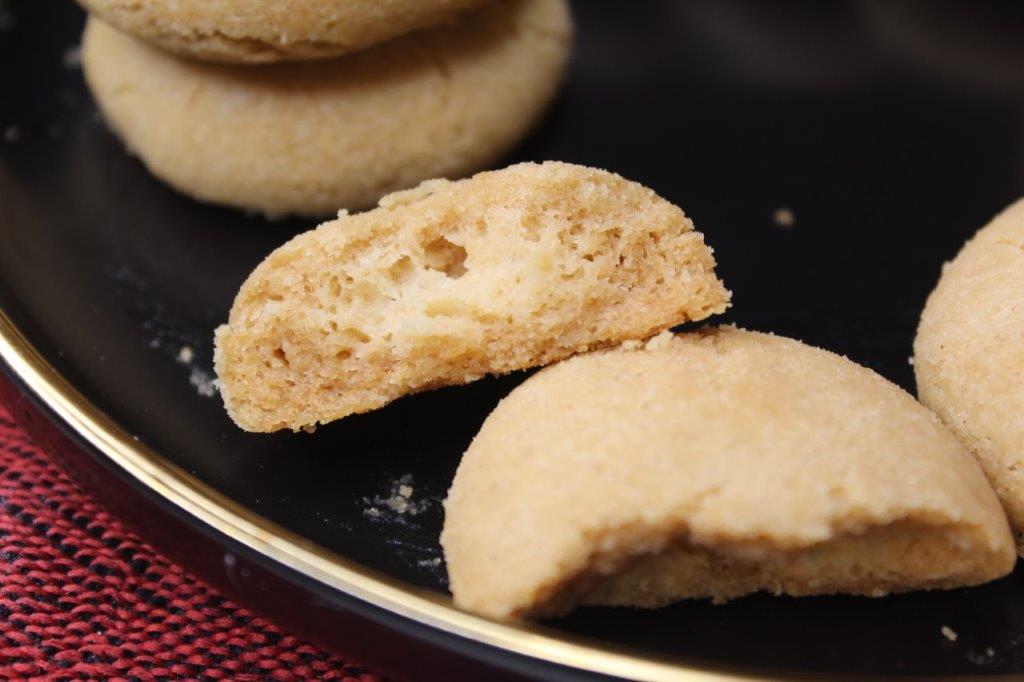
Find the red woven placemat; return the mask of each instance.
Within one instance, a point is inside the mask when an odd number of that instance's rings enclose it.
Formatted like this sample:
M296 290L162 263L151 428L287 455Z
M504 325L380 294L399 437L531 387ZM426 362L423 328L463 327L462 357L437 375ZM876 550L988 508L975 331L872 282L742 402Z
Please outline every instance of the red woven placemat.
M183 679L279 680L314 679L375 681L379 678L277 629L273 625L221 597L216 591L164 558L81 492L0 408L0 679Z

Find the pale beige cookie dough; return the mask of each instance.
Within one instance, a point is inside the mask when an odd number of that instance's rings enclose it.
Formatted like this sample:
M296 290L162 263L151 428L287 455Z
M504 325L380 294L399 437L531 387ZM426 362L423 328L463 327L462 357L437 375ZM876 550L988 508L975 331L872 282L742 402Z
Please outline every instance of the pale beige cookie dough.
M109 24L167 51L201 60L234 63L260 63L337 56L359 50L413 31L453 20L463 11L480 4L481 0L254 0L78 0L86 9Z
M215 365L227 411L240 427L252 431L298 429L376 408L409 393L548 363L587 349L653 335L668 327L724 311L730 296L715 275L713 254L683 212L648 189L608 172L562 163L519 164L458 182L430 181L419 188L384 198L379 209L334 220L285 244L259 265L242 286L225 325L216 331Z
M426 178L460 176L487 166L510 150L538 120L561 82L571 44L571 18L565 0L495 0L448 26L420 32L344 58L317 62L248 66L209 65L169 56L94 19L88 23L83 44L83 64L87 81L108 122L154 174L180 190L202 200L270 214L332 215L339 210L370 207L384 194L413 186Z
M931 295L923 312L915 344L915 368L920 399L937 412L979 459L1004 504L1019 540L1024 529L1024 200L1013 204L968 242L956 258L944 267L938 286Z
M645 344L579 356L541 371L511 393L490 415L463 458L446 501L442 541L455 602L460 607L496 618L554 616L580 605L662 606L685 598L724 600L759 591L797 595L848 593L877 596L892 592L978 584L1008 574L1016 557L1005 514L976 461L937 417L884 378L839 356L785 338L724 328L676 336L666 333Z

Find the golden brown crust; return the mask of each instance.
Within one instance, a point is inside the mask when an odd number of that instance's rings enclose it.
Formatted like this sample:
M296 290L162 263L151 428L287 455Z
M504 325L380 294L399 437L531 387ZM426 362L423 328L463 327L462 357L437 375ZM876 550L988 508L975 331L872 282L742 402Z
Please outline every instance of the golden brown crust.
M715 276L712 253L681 210L642 186L605 171L553 162L517 165L459 182L431 181L420 188L387 197L375 211L340 218L294 239L270 255L249 277L238 294L227 324L217 331L216 366L228 412L243 429L258 431L298 428L377 408L402 395L440 385L465 383L488 373L502 373L547 363L590 348L648 336L685 321L701 319L726 309L729 294Z
M333 57L357 51L413 31L456 19L461 12L480 4L482 0L278 0L254 3L249 0L78 0L84 7L107 23L165 50L185 57L228 63L260 63Z
M175 58L94 20L89 21L83 43L83 65L88 84L110 125L156 176L197 199L269 214L335 215L340 208L359 209L373 205L384 195L434 177L456 177L484 168L506 153L533 127L559 87L571 46L572 24L566 0L496 0L450 25L419 32L341 59L257 66L213 65Z
M464 457L448 496L442 538L454 600L461 607L498 618L556 615L581 604L658 606L691 596L724 600L759 590L800 595L841 592L874 595L906 590L975 584L1006 575L1014 564L1013 544L1005 517L978 464L934 415L885 379L836 355L779 337L725 328L675 336L665 333L638 350L620 349L578 356L539 372L510 394L490 415Z
M915 366L919 395L959 436L980 461L1002 501L1019 536L1024 529L1024 327L1024 200L1009 207L968 242L954 260L947 265L923 312L915 344Z

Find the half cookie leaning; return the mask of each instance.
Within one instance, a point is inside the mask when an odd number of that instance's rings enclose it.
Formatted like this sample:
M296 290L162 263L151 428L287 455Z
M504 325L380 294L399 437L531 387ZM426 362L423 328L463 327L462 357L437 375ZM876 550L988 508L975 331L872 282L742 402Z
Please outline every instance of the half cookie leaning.
M111 127L156 176L194 198L276 216L286 214L325 216L374 205L386 193L409 188L428 178L460 176L485 168L514 147L537 121L558 89L571 48L572 21L566 0L494 0L447 25L407 35L341 59L249 66L206 64L169 55L92 18L83 37L83 66L89 87Z
M442 542L455 601L461 607L496 618L554 616L586 604L655 607L690 597L723 600L758 591L797 595L848 593L879 596L889 592L977 584L1008 574L1015 561L1013 542L1003 510L977 463L937 417L883 378L838 356L785 338L726 328L673 337L665 332L637 350L618 349L575 357L538 373L510 394L488 418L463 459L448 496Z
M1024 453L1024 201L1016 202L979 232L943 270L942 275L923 312L915 343L915 367L919 396L924 403L933 409L977 456L1001 498L1024 553Z
M337 219L296 238L270 255L249 277L238 294L226 325L217 330L215 361L225 405L236 424L249 431L297 429L377 408L403 395L441 385L466 383L489 373L502 373L548 363L580 351L652 335L669 327L726 310L729 294L715 275L713 254L681 210L650 190L608 172L561 163L520 164L458 182L431 181L417 189L386 197L376 210Z

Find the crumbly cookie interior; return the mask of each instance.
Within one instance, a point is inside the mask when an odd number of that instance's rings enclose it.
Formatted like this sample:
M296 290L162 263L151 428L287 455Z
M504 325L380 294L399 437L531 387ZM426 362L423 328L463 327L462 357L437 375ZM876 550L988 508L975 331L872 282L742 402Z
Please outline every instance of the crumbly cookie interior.
M668 327L725 310L729 295L715 275L712 253L681 210L641 186L605 172L563 164L527 164L458 183L431 181L416 189L386 197L378 210L330 222L282 247L254 272L239 294L227 325L217 331L217 367L228 409L240 425L251 430L297 429L378 407L406 393L548 363L574 353L632 338L645 338Z

